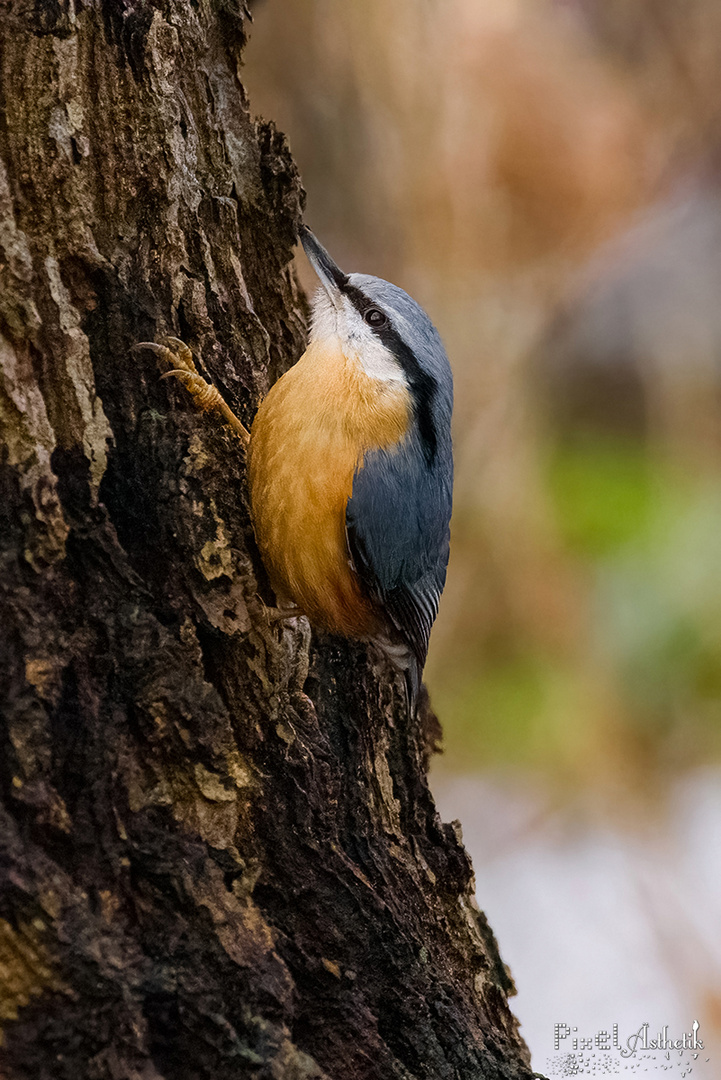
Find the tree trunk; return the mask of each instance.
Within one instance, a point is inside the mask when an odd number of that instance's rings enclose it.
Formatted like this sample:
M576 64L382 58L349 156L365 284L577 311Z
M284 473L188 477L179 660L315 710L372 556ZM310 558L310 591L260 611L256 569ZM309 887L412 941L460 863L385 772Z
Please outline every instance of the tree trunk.
M272 382L303 350L306 307L289 267L304 195L283 135L251 118L238 74L246 17L240 0L0 0L0 323L2 719L0 726L0 1070L5 1080L299 1078L528 1078L532 1073L505 996L513 989L487 924L474 903L472 871L456 827L441 824L425 779L432 721L408 723L401 688L367 648L310 633L305 622L269 623L262 603L273 603L247 517L243 449L233 432L194 412L182 385L161 379L152 353L131 354L132 343L174 333L191 344L215 383L245 423Z

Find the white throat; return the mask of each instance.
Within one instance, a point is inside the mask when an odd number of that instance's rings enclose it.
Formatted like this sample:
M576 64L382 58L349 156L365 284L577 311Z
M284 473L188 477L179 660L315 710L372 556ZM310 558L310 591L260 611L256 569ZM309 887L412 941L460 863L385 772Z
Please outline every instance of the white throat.
M367 324L348 298L339 293L336 302L322 285L312 297L312 318L310 334L310 341L331 345L336 341L338 347L349 361L358 363L368 376L384 383L408 386L405 372L396 358Z

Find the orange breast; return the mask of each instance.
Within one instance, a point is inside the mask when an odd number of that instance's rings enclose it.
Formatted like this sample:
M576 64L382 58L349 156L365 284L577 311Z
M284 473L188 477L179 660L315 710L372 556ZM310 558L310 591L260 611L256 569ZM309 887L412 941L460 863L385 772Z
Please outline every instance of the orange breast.
M300 607L315 625L351 637L367 638L380 630L380 617L363 594L350 564L345 531L346 504L352 493L353 476L368 449L395 446L408 431L411 402L404 384L383 382L366 375L356 360L343 355L338 344L312 343L299 362L275 384L261 405L252 427L248 458L251 509L257 541L276 594Z

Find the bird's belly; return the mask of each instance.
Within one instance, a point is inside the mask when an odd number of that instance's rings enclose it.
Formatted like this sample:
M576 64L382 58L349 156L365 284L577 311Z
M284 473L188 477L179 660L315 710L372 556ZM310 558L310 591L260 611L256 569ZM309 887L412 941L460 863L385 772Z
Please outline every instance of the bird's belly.
M313 356L310 348L298 364L277 382L259 408L251 433L248 463L251 510L258 545L276 594L300 606L314 625L350 637L367 638L380 632L384 622L376 606L365 596L350 561L346 537L345 515L356 469L362 466L363 454L372 447L396 443L407 430L408 410L406 399L396 400L363 384L374 381L344 369L345 359L334 366L332 358Z
M362 594L356 577L350 566L345 533L345 508L352 484L353 467L348 468L344 449L327 444L324 448L297 447L297 455L286 442L287 458L274 460L273 476L252 485L253 518L257 541L276 594L292 601L305 612L315 625L352 637L364 637L375 632L377 619L372 607Z

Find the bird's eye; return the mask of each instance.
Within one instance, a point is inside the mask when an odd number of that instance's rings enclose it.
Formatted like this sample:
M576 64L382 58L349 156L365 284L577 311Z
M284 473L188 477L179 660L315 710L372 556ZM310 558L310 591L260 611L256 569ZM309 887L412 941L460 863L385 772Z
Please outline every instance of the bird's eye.
M385 325L388 321L387 316L379 309L371 306L364 314L364 321L373 328L379 328Z

